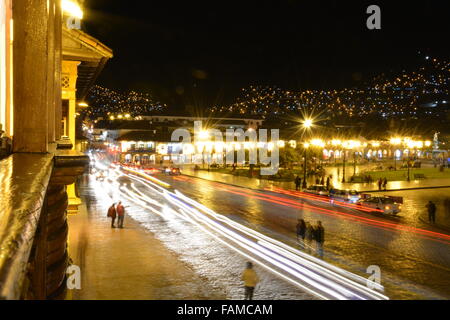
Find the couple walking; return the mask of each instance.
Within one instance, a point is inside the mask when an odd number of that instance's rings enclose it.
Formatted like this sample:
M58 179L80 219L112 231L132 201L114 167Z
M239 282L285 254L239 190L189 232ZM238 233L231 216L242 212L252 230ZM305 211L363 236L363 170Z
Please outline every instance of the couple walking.
M111 228L117 228L114 224L117 215L118 219L118 228L123 228L123 224L124 220L125 212L124 206L122 204L120 200L117 205L116 207L114 202L108 209L107 217L111 217Z
M297 239L300 243L300 244L303 249L307 249L311 253L312 243L314 240L316 244L316 252L322 259L323 255L323 246L325 239L325 231L321 221L318 221L317 225L315 226L308 222L305 222L304 219L299 219L296 228Z

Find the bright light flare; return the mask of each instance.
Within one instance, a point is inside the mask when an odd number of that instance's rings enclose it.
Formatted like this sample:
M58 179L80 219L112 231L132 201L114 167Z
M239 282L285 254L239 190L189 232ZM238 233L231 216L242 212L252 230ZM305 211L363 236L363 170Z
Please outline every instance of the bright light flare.
M83 12L79 5L76 2L68 0L62 0L61 3L62 11L69 15L75 17L79 19L82 19L83 17Z

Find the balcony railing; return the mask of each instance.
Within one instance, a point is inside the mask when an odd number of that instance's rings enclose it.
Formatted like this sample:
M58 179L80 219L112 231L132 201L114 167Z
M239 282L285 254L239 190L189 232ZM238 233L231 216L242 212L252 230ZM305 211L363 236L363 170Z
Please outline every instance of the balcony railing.
M15 153L0 161L0 299L58 299L63 297L66 287L64 282L68 263L67 240L68 225L66 219L66 212L68 199L65 186L72 183L84 170L89 161L87 156L71 150L57 150L53 153L43 154Z

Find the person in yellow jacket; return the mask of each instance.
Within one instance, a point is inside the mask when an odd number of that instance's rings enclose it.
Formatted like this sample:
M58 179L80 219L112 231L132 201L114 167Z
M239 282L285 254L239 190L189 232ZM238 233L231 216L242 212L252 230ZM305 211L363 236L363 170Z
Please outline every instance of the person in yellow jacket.
M252 300L253 297L254 289L259 281L259 279L256 273L253 269L253 265L252 262L247 262L247 266L243 273L241 278L244 283L245 289L245 300Z

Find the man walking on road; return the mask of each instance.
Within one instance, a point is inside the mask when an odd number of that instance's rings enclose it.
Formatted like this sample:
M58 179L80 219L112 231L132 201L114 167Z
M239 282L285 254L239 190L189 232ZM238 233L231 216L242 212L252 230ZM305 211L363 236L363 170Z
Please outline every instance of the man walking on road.
M116 214L115 203L113 203L109 208L106 216L111 218L111 228L115 228L115 227L114 223L116 218Z
M121 201L119 201L116 208L118 217L118 226L119 228L123 228L123 225L125 212L124 206L121 203Z
M428 210L428 218L430 223L435 223L436 207L436 205L431 201L430 200L426 206L426 207Z
M322 259L323 257L323 246L325 238L325 234L324 228L322 225L321 221L318 221L318 225L316 226L315 231L316 235L315 236L317 248L317 252Z
M253 265L252 262L247 262L247 266L242 275L242 281L244 281L245 291L245 300L252 300L254 291L254 289L259 281L259 279L256 273L253 269Z

